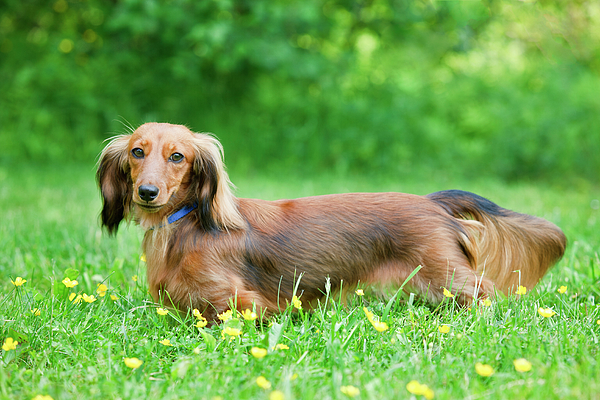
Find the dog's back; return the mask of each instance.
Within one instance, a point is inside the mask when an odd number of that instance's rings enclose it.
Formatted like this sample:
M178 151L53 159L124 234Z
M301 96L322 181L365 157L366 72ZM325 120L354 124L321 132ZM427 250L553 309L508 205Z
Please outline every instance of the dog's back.
M399 286L418 265L426 266L411 283L424 293L432 283L428 296L434 301L442 300L440 286L449 286L452 272L448 273L448 266L464 271L456 276L475 275L469 261L470 254L462 252L461 242L475 239L459 220L449 215L437 204L421 196L399 193L350 193L319 196L271 202L259 200L239 199L241 213L247 218L248 226L244 242L244 260L246 275L253 289L263 293L270 292L274 298L279 292L291 297L298 274L304 274L298 286L305 299L318 298L322 295L327 277L334 291L344 287L352 288L359 282L366 284L388 283Z

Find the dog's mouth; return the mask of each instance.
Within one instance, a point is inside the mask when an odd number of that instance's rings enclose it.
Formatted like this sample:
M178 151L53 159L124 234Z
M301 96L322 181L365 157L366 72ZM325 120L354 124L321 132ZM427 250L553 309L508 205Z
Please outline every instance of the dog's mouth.
M154 205L148 204L136 203L137 206L143 211L149 213L155 213L159 211L163 206L164 205Z

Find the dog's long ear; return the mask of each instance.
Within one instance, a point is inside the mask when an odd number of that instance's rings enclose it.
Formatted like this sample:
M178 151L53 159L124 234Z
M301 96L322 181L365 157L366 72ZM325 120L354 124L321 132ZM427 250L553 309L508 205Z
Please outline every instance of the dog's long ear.
M101 153L96 174L97 182L101 191L103 202L103 207L101 213L101 223L111 235L115 235L121 221L129 216L131 206L132 194L132 182L129 174L128 153L128 148L130 135L122 135L114 137Z
M221 144L214 138L206 134L194 134L193 144L195 153L195 158L193 167L192 188L195 192L195 196L198 202L198 209L200 221L204 229L209 230L219 229L230 230L244 227L244 221L238 209L235 198L232 192L232 186L223 164Z

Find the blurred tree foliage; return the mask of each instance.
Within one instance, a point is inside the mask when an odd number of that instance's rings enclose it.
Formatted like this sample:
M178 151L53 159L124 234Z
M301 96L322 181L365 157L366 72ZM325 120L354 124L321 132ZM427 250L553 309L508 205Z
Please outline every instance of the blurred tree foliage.
M154 120L186 124L196 131L212 131L223 141L230 167L249 169L355 172L404 174L421 168L468 175L490 174L507 179L536 178L548 179L583 178L597 182L600 165L600 3L596 0L496 1L338 0L60 0L48 3L31 0L3 0L0 19L0 158L7 163L19 159L42 161L94 159L102 140L112 133L124 132L119 119L135 124Z

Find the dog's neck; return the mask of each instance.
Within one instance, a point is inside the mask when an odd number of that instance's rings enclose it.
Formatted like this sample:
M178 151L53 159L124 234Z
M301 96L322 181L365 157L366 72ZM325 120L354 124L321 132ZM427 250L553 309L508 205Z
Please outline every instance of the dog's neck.
M186 216L196 209L198 208L198 202L194 202L194 203L186 205L170 214L167 217L166 223L159 223L153 224L149 226L144 226L143 221L140 219L136 220L140 225L150 231L162 228L172 224L178 221Z
M168 216L167 221L168 224L171 224L179 220L187 215L198 207L198 202L195 202L192 204L187 205L175 212Z

